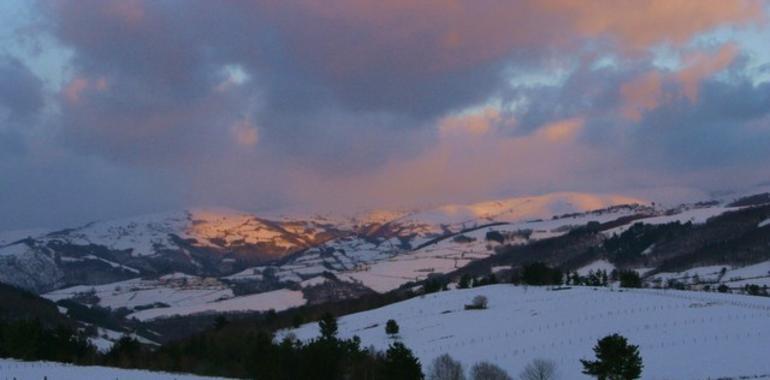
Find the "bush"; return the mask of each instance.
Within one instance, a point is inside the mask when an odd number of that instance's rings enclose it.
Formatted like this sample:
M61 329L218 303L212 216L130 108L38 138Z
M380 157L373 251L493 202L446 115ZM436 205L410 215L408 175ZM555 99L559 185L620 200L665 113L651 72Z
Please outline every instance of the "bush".
M394 335L398 334L400 329L399 326L395 320L391 319L387 321L385 328L386 333L391 336Z
M535 359L526 366L520 375L520 380L552 380L556 379L556 365L552 361L541 359Z
M641 377L643 366L641 357L638 350L638 346L632 345L628 343L626 338L618 334L613 334L601 339L593 349L596 355L597 361L580 360L584 368L583 373L589 375L593 376L601 380L611 379L612 380L633 380Z
M487 362L479 362L472 367L471 372L471 380L513 380L510 375L497 365Z
M455 360L449 354L444 354L434 359L428 371L427 380L465 380L464 371L461 363Z
M482 295L477 295L477 296L473 298L472 302L468 305L465 305L465 309L468 310L477 310L486 309L488 305L488 298Z

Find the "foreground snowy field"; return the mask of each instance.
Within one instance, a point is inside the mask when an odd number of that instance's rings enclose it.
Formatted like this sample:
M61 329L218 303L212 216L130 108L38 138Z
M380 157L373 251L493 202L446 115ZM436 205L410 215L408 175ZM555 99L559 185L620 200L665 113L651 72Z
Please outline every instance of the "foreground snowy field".
M400 339L415 352L425 367L438 355L448 353L468 366L483 359L496 363L513 375L517 375L528 362L536 358L550 359L557 364L562 379L582 379L580 358L593 358L592 347L598 339L612 333L620 333L639 346L644 362L643 379L703 379L729 377L770 375L770 365L766 351L770 341L770 298L726 294L661 290L613 290L605 288L575 287L563 290L551 290L541 287L520 287L509 285L496 285L478 288L441 292L341 318L339 324L341 337L360 336L362 345L385 349L391 340L385 333L384 326L387 319L395 319L400 326ZM318 336L318 326L314 322L292 331L300 340ZM475 295L483 295L489 298L489 308L485 310L463 310Z
M41 380L45 378L49 380L77 380L88 379L97 380L101 379L112 380L214 380L214 378L182 374L177 374L136 370L129 370L105 367L89 366L78 366L49 362L26 362L7 359L0 359L0 379L33 380Z

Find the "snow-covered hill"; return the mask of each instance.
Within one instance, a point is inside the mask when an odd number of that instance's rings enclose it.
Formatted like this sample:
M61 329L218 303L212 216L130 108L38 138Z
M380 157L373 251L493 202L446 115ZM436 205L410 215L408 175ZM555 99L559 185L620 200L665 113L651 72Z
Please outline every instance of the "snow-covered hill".
M76 380L89 379L132 380L213 380L218 378L196 376L187 374L156 372L93 366L80 366L51 362L28 362L9 359L0 359L0 378L5 379L30 380L48 379L55 380Z
M572 193L557 193L542 196L515 198L464 205L448 205L422 210L378 210L349 216L284 214L272 213L261 217L231 210L204 209L95 223L73 229L44 233L0 246L0 280L40 292L51 300L71 299L114 309L126 308L126 314L143 320L200 313L281 310L310 303L318 303L375 292L386 292L432 276L456 271L475 261L491 258L505 247L526 246L545 239L565 236L572 230L592 223L602 226L602 236L608 238L622 233L638 222L655 225L677 222L702 225L715 216L741 209L716 202L693 204L665 210L646 205L640 200L621 196ZM604 261L603 268L615 268L607 257L596 257ZM576 260L577 265L590 265L590 256ZM751 228L765 228L764 217L753 224ZM646 273L657 268L638 268Z
M467 367L479 361L486 360L497 364L515 376L529 362L537 357L555 361L563 379L583 379L579 358L593 358L592 347L600 337L618 332L640 347L645 367L642 379L698 379L764 375L770 375L770 363L766 359L766 348L770 333L770 298L725 294L662 290L625 290L579 287L554 291L543 287L519 287L511 285L496 285L477 288L441 292L415 298L378 309L346 316L339 320L340 335L347 338L358 335L364 345L384 350L392 340L385 332L385 322L393 318L400 326L399 339L414 351L425 366L438 356L447 352ZM290 332L300 339L305 340L318 336L318 325L314 323L280 334L284 336ZM463 310L476 295L485 295L490 302L487 310Z
M270 219L247 213L223 209L199 209L92 223L74 228L55 231L22 231L0 234L0 281L40 292L76 285L97 285L129 280L138 277L156 277L175 271L205 277L218 277L234 275L233 280L252 280L261 275L261 281L272 281L268 288L287 282L300 282L325 271L354 270L411 251L425 243L442 236L493 223L508 223L552 216L561 213L582 212L623 203L635 203L639 200L619 196L558 193L544 196L517 198L467 205L447 205L428 210L414 211L376 211L346 216L279 216L270 213ZM278 267L275 275L266 280L262 268Z

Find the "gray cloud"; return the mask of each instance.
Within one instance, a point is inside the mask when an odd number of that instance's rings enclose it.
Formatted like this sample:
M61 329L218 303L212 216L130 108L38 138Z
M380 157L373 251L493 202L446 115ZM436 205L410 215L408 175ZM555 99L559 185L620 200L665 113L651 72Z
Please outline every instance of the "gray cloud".
M623 112L622 86L655 70L647 47L663 40L677 47L699 33L725 23L744 24L748 18L728 5L683 10L656 2L651 13L630 15L653 22L659 11L688 16L669 33L664 24L643 33L618 21L627 9L611 5L588 13L571 6L545 7L538 1L439 4L435 3L331 1L322 7L312 1L234 2L225 7L206 1L125 1L83 0L39 2L50 36L73 51L72 61L66 63L72 77L57 94L42 94L42 84L21 62L0 58L0 107L7 126L0 128L0 151L16 153L0 167L0 174L14 182L0 190L0 211L15 217L1 229L45 220L46 211L65 221L193 204L212 204L253 209L285 206L310 199L314 207L331 199L344 201L364 187L372 194L381 194L360 182L375 179L384 186L392 186L376 173L409 172L387 191L398 201L398 187L429 176L418 199L440 192L445 200L505 192L513 188L516 193L571 189L598 190L682 178L682 186L700 182L680 175L741 166L748 167L744 182L762 175L755 157L767 158L767 84L752 85L737 65L729 81L704 78L696 101L682 97L681 84L662 70L665 101L646 110L638 120L629 120ZM445 180L435 173L427 176L408 164L442 143L438 126L447 119L499 96L504 105L527 103L494 121L501 138L535 136L545 125L576 117L584 121L574 147L542 149L573 162L593 151L591 163L541 165L545 173L516 168L515 184L480 175L472 178L495 185L482 186ZM554 62L561 67L576 67L562 84L511 88L507 75L541 69ZM508 165L524 165L528 162L483 162L458 159L468 173L475 168L491 176ZM618 57L620 66L595 69L594 59L604 54ZM425 171L459 157L443 157L441 149L423 163ZM50 139L35 139L21 132L26 125L38 125ZM613 175L600 179L579 179L604 169ZM528 155L499 153L488 155L526 161ZM464 152L463 141L453 142L448 154ZM328 196L306 190L321 182ZM499 147L493 138L484 141L481 150ZM529 148L525 142L509 142L501 147Z
M13 57L5 56L0 56L0 158L21 154L24 150L24 132L35 123L36 118L44 103L42 87L42 82L21 62Z

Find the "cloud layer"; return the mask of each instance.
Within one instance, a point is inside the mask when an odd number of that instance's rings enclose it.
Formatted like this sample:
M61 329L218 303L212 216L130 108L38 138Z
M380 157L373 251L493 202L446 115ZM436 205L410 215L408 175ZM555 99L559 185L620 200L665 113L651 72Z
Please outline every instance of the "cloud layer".
M72 52L56 63L68 74L60 88L49 86L51 75L10 54L0 59L0 173L7 180L1 190L0 213L12 216L0 228L62 222L204 203L251 209L291 206L318 208L402 206L561 190L611 191L654 186L694 187L710 190L724 186L726 177L737 186L763 180L769 172L762 163L770 158L770 85L758 79L752 48L735 37L737 30L766 35L767 7L760 1L673 0L659 1L433 1L233 1L224 6L205 1L60 0L35 4L37 19L15 32L30 41L52 41L56 47ZM46 218L36 201L62 215Z

